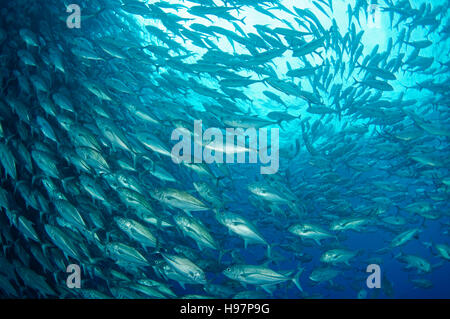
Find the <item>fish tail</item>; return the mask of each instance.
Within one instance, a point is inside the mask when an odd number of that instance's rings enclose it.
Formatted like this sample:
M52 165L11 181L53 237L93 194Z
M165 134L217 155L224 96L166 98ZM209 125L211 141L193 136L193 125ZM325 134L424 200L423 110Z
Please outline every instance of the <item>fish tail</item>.
M73 176L69 177L67 177L62 179L61 182L64 190L67 191L66 186L67 182L74 180L76 178Z
M225 178L227 176L220 176L216 178L216 187L218 187L221 180Z
M299 281L299 277L300 277L304 269L302 268L299 269L299 270L291 280L292 280L295 285L300 291L301 292L303 292L303 290L301 286Z

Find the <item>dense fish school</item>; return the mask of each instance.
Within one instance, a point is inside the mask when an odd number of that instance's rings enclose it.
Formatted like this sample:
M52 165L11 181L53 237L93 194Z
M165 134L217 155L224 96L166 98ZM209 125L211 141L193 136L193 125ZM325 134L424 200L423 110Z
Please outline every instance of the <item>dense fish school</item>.
M77 0L81 10L80 28L70 28L70 1L45 0L33 1L2 1L0 25L0 243L0 297L17 298L359 298L450 297L450 246L449 242L450 148L450 26L448 1L390 0L307 0L191 0L187 1ZM201 121L204 128L279 129L279 158L279 168L275 174L260 174L260 163L172 162L172 132L179 127L194 135L194 121ZM366 286L367 266L375 264L381 268L381 289ZM81 288L69 288L67 266L78 265L81 270ZM212 141L202 141L206 148L221 153ZM273 139L265 151L274 151Z

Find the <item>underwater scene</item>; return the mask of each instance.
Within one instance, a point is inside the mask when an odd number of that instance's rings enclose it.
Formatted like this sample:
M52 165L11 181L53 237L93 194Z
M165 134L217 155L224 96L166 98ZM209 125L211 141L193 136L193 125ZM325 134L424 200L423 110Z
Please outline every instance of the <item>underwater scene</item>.
M449 0L172 0L168 1L110 0L0 1L0 297L10 299L60 298L91 299L232 299L397 299L450 298L450 54Z

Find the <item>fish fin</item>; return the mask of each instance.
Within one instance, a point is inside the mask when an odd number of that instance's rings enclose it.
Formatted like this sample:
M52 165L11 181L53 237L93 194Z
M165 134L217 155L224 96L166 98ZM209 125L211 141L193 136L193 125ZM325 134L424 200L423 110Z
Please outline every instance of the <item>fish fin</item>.
M303 272L303 270L305 269L301 268L299 270L291 280L292 280L298 289L302 292L303 292L303 290L300 284L299 279L299 278Z

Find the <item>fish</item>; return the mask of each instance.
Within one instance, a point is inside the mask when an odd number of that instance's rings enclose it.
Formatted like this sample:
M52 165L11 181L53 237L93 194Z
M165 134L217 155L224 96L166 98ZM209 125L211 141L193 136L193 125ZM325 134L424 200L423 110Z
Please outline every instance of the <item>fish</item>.
M227 212L215 214L219 222L228 228L232 232L244 239L244 245L246 249L249 243L260 243L267 246L267 256L270 257L271 255L271 248L269 243L265 240L252 223L241 216L235 213Z
M309 224L296 224L289 227L288 231L295 235L296 235L303 239L311 239L315 241L319 246L322 244L321 241L328 238L334 238L334 236L329 232L317 225Z
M215 239L211 235L208 230L203 224L202 222L191 217L181 214L174 217L175 222L185 235L191 238L196 241L199 247L205 247L217 250L219 247Z
M339 272L338 270L331 268L325 267L323 268L315 268L312 272L309 277L310 280L317 283L327 282L333 280L337 275L338 277Z
M399 234L394 238L392 240L390 245L392 246L390 247L397 247L401 246L417 237L420 231L420 230L415 228L413 229L407 230Z
M348 250L342 249L334 249L326 251L321 257L320 260L325 263L328 263L333 265L341 263L343 263L347 265L350 265L350 260L357 255L357 252L353 252Z
M159 201L163 204L173 208L178 208L188 213L195 211L205 211L210 209L202 202L187 192L186 191L173 188L163 188L161 189L156 189L151 192L151 196L155 199Z
M206 279L203 270L196 265L188 259L184 257L165 253L160 255L162 255L167 262L177 273L183 277L186 277L193 282L197 284L206 284Z
M418 273L427 273L431 271L431 265L428 261L421 257L414 255L408 255L400 253L396 256L396 260L397 259L403 263L406 263L406 269L410 269L413 268L417 269Z

